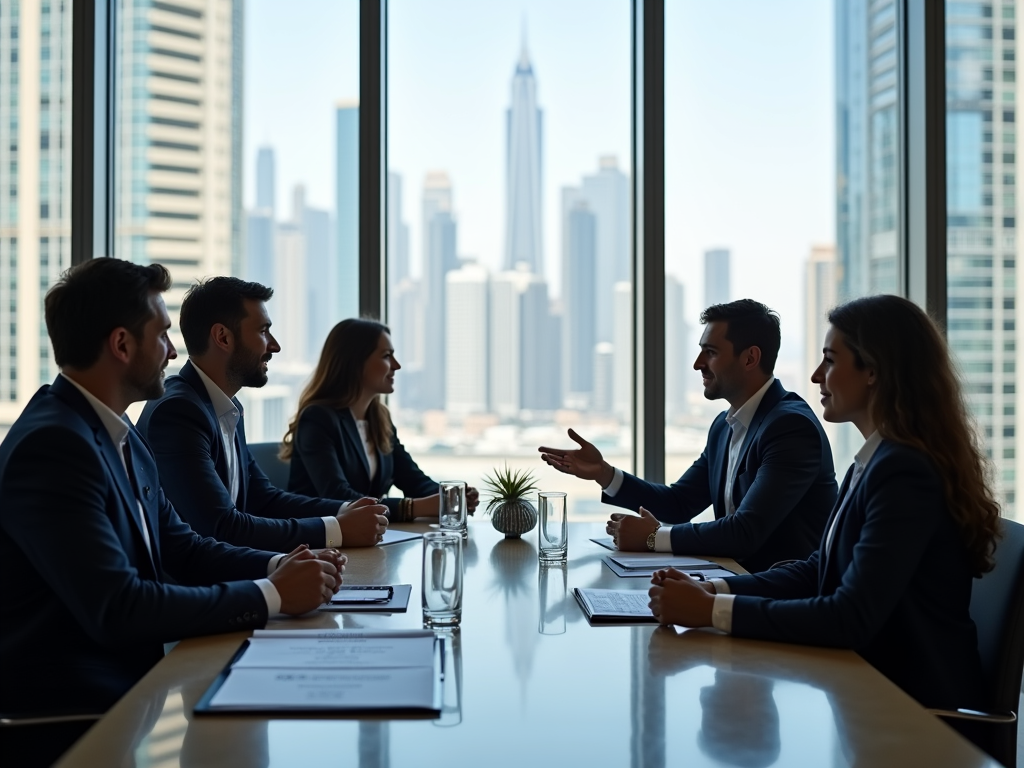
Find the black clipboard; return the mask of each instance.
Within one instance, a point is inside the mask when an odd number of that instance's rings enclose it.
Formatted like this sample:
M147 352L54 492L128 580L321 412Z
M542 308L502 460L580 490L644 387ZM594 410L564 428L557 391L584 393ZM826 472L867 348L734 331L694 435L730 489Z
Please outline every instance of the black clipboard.
M358 719L369 718L436 719L441 716L444 678L445 640L443 636L434 636L434 685L433 700L431 708L407 707L379 707L367 708L341 707L334 709L322 707L289 707L285 708L261 707L211 707L212 699L227 680L235 663L241 658L249 647L250 640L246 639L211 684L194 708L193 713L205 717L236 717L244 715L263 717L271 716L277 719Z
M406 613L411 595L412 585L408 584L393 585L393 593L390 600L377 603L325 603L317 610L329 612L392 613Z

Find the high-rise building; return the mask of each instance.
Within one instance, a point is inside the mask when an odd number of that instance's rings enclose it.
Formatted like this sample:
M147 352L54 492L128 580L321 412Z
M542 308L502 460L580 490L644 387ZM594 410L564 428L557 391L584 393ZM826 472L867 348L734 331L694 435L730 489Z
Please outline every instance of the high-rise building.
M276 223L270 209L258 209L247 214L246 263L245 278L272 287L275 280L275 251Z
M666 275L665 282L665 383L666 417L669 421L687 410L687 393L693 380L691 361L696 355L689 345L689 327L686 315L684 284L672 275Z
M445 406L447 411L457 414L485 413L488 409L488 369L489 311L489 278L486 268L474 262L464 263L460 269L449 271L446 276L447 289L445 335L449 353L445 373Z
M632 410L633 363L632 346L632 284L621 280L614 285L613 310L613 367L614 371L613 386L613 410L616 415L627 421L631 418Z
M398 408L418 409L423 407L421 388L425 358L426 335L424 325L425 309L421 282L407 277L390 291L389 312L389 325L397 357L402 366L401 385L389 399L389 407Z
M308 288L306 254L306 242L301 225L293 221L280 223L276 229L275 248L276 258L273 302L269 309L273 323L273 333L281 347L280 360L290 366L298 366L308 362Z
M805 265L804 294L804 347L803 386L796 389L810 403L817 403L817 398L813 396L818 387L809 383L811 375L821 362L824 336L829 327L827 316L829 311L837 305L838 278L835 245L817 245L812 247L809 257Z
M387 197L387 250L389 286L393 288L410 276L409 251L409 228L403 219L403 187L401 174L389 171Z
M165 297L172 319L172 338L179 346L177 315L185 289L194 279L216 274L243 274L243 235L241 138L242 60L242 0L177 0L173 3L152 3L147 0L126 0L118 6L116 38L119 74L116 147L115 255L142 263L161 262L171 270L174 284Z
M704 293L705 307L731 302L730 250L718 248L705 251L704 258Z
M305 305L306 321L305 360L313 364L319 357L323 343L332 327L345 317L338 315L336 298L337 276L337 267L333 245L333 230L330 212L307 205L305 186L297 185L293 192L292 222L301 230L304 248L304 267L306 282L306 300Z
M562 299L563 303L561 375L563 386L563 405L568 408L585 409L589 407L593 386L594 346L596 342L596 322L598 313L595 288L597 244L597 220L585 202L581 200L569 203L570 193L562 196L569 208L563 215Z
M597 340L610 342L613 336L612 313L606 310L613 305L614 283L631 280L630 242L631 234L630 192L629 177L619 169L617 157L610 155L600 157L598 173L583 176L580 192L596 218L595 300L598 309L595 328Z
M424 278L425 294L424 299L425 357L420 388L423 408L444 408L446 352L445 336L446 302L446 277L448 272L458 268L457 247L457 226L452 214L452 187L447 174L435 172L427 175L423 200L425 239Z
M542 206L542 112L538 106L536 82L524 39L521 55L512 80L511 101L506 117L506 237L504 264L506 270L514 269L518 263L524 263L536 274L543 276Z
M837 260L840 275L839 300L879 293L899 293L900 287L897 273L898 243L897 231L899 204L899 111L897 95L899 41L896 0L837 0L835 16L836 41L837 241Z
M70 264L70 229L71 11L62 4L31 0L0 4L0 147L0 424L10 425L38 387L56 375L41 309L43 295Z
M256 166L256 209L268 209L273 217L276 213L276 164L275 153L272 147L268 146L258 148Z
M614 367L614 357L613 344L606 342L601 342L594 346L594 387L591 410L595 413L602 414L612 413L613 407Z
M342 100L336 104L336 189L335 240L337 279L335 315L341 319L359 316L359 260L358 256L359 238L358 178L359 174L359 105L357 100Z
M946 3L947 174L947 337L963 375L969 403L993 464L996 483L1004 514L1022 519L1016 499L1019 457L1016 450L1016 415L1020 393L1016 383L1019 354L1016 340L1017 252L1018 225L1016 193L1018 125L1016 119L1021 92L1018 84L1014 5L991 4L991 16L979 11L988 7Z

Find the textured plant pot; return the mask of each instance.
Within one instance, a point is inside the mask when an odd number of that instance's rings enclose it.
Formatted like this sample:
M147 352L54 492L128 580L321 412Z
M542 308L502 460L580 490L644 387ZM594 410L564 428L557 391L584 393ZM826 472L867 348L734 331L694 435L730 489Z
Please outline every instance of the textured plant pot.
M536 508L529 501L521 500L500 502L491 509L491 519L493 527L498 531L504 534L506 538L517 538L533 529L537 525L538 515Z

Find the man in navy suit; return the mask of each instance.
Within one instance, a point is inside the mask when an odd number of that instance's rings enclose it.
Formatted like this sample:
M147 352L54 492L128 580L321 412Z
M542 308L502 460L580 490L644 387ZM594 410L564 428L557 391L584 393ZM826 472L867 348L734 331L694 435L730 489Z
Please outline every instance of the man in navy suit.
M177 376L169 376L163 397L148 402L137 425L153 449L170 500L197 532L236 545L288 550L303 542L313 547L372 546L382 540L388 521L385 507L368 498L346 503L295 494L274 487L249 452L245 435L243 410L235 396L242 387L263 387L266 383L269 360L281 349L270 330L271 323L265 303L274 295L271 288L232 277L216 277L191 286L183 301L179 324L190 357Z
M800 396L785 390L773 374L781 340L779 316L763 304L747 299L707 308L700 317L705 327L694 369L701 372L706 399L725 399L731 407L713 421L704 451L683 476L671 485L648 482L611 466L596 447L569 429L569 436L581 446L573 451L541 447L542 459L560 471L600 483L603 503L639 510L639 516L614 513L607 526L619 549L733 557L748 571L763 571L778 561L805 558L816 549L837 493L831 450L820 423ZM688 522L711 504L716 520L704 523Z
M0 446L0 612L6 620L0 640L0 711L9 717L104 712L163 656L163 643L185 637L261 627L275 613L301 614L317 607L338 587L343 559L335 551L318 558L303 548L286 556L230 546L196 534L179 517L162 490L156 464L145 442L122 416L130 403L162 394L164 367L177 355L166 334L170 323L161 295L170 285L169 273L160 265L142 266L115 259L95 259L71 270L46 294L45 319L61 374L35 394ZM4 755L25 750L25 760L47 765L88 726L86 722L43 734L29 726L1 729Z

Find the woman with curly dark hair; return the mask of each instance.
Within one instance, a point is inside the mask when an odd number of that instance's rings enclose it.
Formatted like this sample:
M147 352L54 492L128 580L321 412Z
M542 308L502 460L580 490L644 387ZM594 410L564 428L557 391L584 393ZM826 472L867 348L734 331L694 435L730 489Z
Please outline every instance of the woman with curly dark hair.
M975 626L968 612L973 579L992 569L999 528L999 508L987 483L985 458L978 444L945 340L933 321L912 302L893 296L875 296L852 301L831 311L821 363L811 378L821 389L825 421L853 423L866 440L845 478L818 551L809 558L756 575L733 577L700 585L675 569L655 574L650 592L652 610L662 623L689 626L711 626L742 637L853 649L925 706L942 708L977 707L981 699L982 679Z

